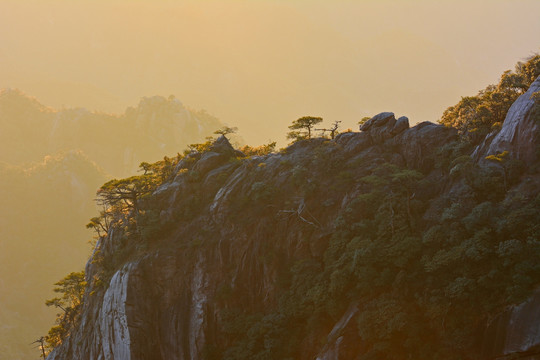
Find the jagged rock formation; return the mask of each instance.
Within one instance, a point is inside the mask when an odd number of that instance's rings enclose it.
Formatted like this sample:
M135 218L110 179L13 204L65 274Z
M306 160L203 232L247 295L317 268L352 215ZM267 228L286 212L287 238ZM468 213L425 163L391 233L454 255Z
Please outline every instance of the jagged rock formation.
M73 359L189 359L239 358L254 345L236 346L239 337L228 315L241 319L243 314L273 314L268 310L282 305L287 287L288 271L303 264L312 264L314 271L322 271L339 219L349 216L353 204L366 190L366 182L381 183L372 174L386 164L406 170L393 178L402 181L423 175L431 185L404 198L408 212L403 209L403 226L413 227L415 222L436 222L427 215L446 198L455 199L456 190L467 187L462 176L451 177L436 161L441 146L455 142L458 138L454 129L426 122L409 128L408 119L403 117L396 120L393 113L382 113L366 122L359 133L342 133L333 140L317 139L300 141L279 153L239 160L225 137L220 138L208 152L189 154L178 163L172 176L160 186L142 207L158 215L159 229L144 243L128 244L122 229L113 227L97 246L101 256L115 264L109 277L103 277L104 265L94 256L87 265L86 274L89 285L79 323L66 340L49 355L48 360ZM358 315L369 310L361 300L353 297L337 318L328 318L312 326L305 337L298 340L288 355L300 359L359 359L374 348L359 335ZM517 340L507 333L507 345L484 351L485 359L529 351L537 345L537 341ZM521 141L537 138L520 136L505 149L514 152L534 146ZM415 221L411 216L411 200L425 202L425 209ZM518 318L520 310L540 307L533 298L527 305L516 306L510 318ZM489 330L484 337L484 345L499 341L499 331ZM515 323L497 319L491 326L513 331ZM283 318L277 315L270 320L279 333ZM476 343L477 349L469 348L471 359L481 353L481 341ZM386 231L395 232L392 207ZM272 349L272 338L265 338L257 346ZM280 349L265 353L267 358L281 358ZM452 220L454 207L449 206L443 215ZM466 285L453 286L449 291L460 293ZM508 121L530 121L525 115ZM537 183L539 179L530 176L527 184ZM466 256L479 256L476 247ZM107 279L108 284L98 284L98 279ZM356 264L357 249L351 266ZM405 256L406 248L397 251Z
M485 141L476 149L474 155L478 160L482 160L489 155L496 155L507 151L511 153L513 157L524 162L527 165L533 164L538 159L538 150L535 145L538 144L538 135L539 127L538 118L540 115L537 109L539 100L534 98L533 94L540 92L540 77L534 81L526 92L518 98L510 108L500 131L491 134L487 136Z
M393 160L399 164L423 164L422 155L430 152L429 146L455 138L456 131L433 123L401 131L395 138L390 138L396 119L385 126L376 123L377 132L345 133L338 136L334 142L322 139L298 142L287 149L286 153L253 158L232 164L229 160L236 153L225 137L219 138L209 152L190 154L177 165L175 179L161 186L155 193L162 224L175 228L165 241L182 247L169 251L159 249L125 265L112 276L106 291L87 297L81 325L68 341L50 355L48 359L146 359L203 359L207 345L219 341L219 293L229 287L246 295L240 302L247 308L263 308L276 303L276 281L280 274L280 263L287 264L306 257L321 258L333 226L334 215L353 198L348 193L355 190L346 188L320 195L317 199L306 200L290 179L306 171L316 149L327 145L332 157L339 158L346 163L353 163L365 158L373 166L384 162L382 144L377 145L381 134L393 140L391 145L400 149ZM121 234L111 231L100 246L102 252L113 253L121 251ZM278 201L272 208L254 209L248 205L259 197L273 198ZM192 180L184 169L197 173L204 191L200 193L194 192ZM343 359L343 345L334 345L332 349L322 351L322 359L338 352ZM196 214L184 214L185 204L203 202ZM268 251L280 254L272 263L261 264L258 260L267 256ZM89 261L86 272L90 283L97 270L96 266ZM248 217L247 225L238 225L238 216ZM230 284L221 278L224 273L230 274ZM336 326L352 325L349 319ZM325 200L330 204L325 207L317 206ZM179 218L186 216L192 218L189 222ZM238 205L239 199L246 204ZM275 216L282 219L276 223ZM242 206L249 210L245 213Z

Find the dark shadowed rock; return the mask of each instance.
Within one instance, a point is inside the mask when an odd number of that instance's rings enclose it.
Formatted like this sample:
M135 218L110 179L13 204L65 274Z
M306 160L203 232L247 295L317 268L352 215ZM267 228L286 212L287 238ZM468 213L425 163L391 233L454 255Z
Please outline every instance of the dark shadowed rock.
M335 141L339 144L343 146L345 153L350 154L354 153L358 153L367 148L373 144L371 137L368 133L364 132L356 133L344 133L337 136Z
M232 146L229 141L225 136L221 135L218 139L217 138L210 148L210 151L218 153L227 155L228 156L234 156L235 154L235 150Z
M203 175L227 161L228 157L224 154L211 151L203 154L198 162L193 166L193 171L198 171L199 175Z
M206 188L210 189L214 189L215 187L220 185L221 178L225 177L229 170L230 172L237 165L228 163L223 165L208 172L205 178L203 185Z
M540 347L540 289L526 301L510 309L496 317L488 326L483 335L482 348L482 352L483 358L488 359L502 358L507 355L520 353L525 354L530 352L537 354L537 351ZM531 359L539 359L538 354L537 357L531 357Z
M384 112L376 115L370 119L366 121L363 125L360 126L360 130L363 131L367 131L371 129L373 127L379 127L385 125L389 120L393 118L395 121L394 113L390 112Z
M406 116L396 120L393 113L382 113L369 120L362 132L340 134L333 140L319 138L299 141L278 153L229 161L236 154L226 137L219 137L208 152L190 154L180 162L175 179L160 185L149 200L163 225L169 227L150 234L146 250L138 250L112 270L105 286L92 284L98 263L89 263L87 279L94 294L85 299L79 323L69 336L50 356L49 360L72 359L205 359L216 344L225 349L236 336L226 332L230 325L223 315L231 308L249 314L276 308L289 274L282 274L298 264L313 264L314 273L324 267L325 255L332 245L338 222L362 210L357 201L370 190L365 178L394 164L403 169L421 171L428 189L419 189L408 199L418 204L418 221L425 224L439 221L441 212L451 203L466 203L471 196L471 188L464 179L453 179L435 166L433 154L442 146L458 139L456 130L426 121L410 128ZM358 359L370 351L370 344L359 335L359 316L364 310L364 298L355 299L353 294L325 323L313 324L313 331L297 344L298 360ZM529 301L515 307L492 322L484 336L483 359L492 359L512 353L528 352L540 345L540 292ZM110 257L125 250L124 228L114 225L109 234L100 240L100 250ZM516 189L516 193L536 195L537 178L530 178L531 190ZM441 332L441 345L446 332Z
M431 158L433 151L442 145L457 140L458 135L455 129L436 124L429 122L422 122L413 127L402 132L390 140L390 144L399 146L399 151L402 155L408 167L423 169L427 169L433 165Z
M384 112L377 115L370 119L365 123L360 128L362 132L368 132L373 142L379 144L391 138L395 135L409 127L408 126L408 118L399 118L402 120L399 124L399 130L397 131L394 130L398 124L395 118L394 113L388 112Z
M179 161L175 168L174 173L177 174L183 169L190 169L196 161L200 159L201 155L201 153L197 152L192 152L184 157L183 159Z
M235 149L235 154L234 156L242 158L246 156L242 151L238 150Z
M383 121L380 125L377 122L372 125L368 132L371 137L374 143L381 143L389 139L393 136L392 130L396 123L394 116L391 116Z
M343 146L344 146L359 133L355 132L342 132L344 133L340 133L335 137L334 141L339 144Z
M409 129L409 120L407 117L403 116L398 119L397 120L391 131L392 135L396 135L408 129Z

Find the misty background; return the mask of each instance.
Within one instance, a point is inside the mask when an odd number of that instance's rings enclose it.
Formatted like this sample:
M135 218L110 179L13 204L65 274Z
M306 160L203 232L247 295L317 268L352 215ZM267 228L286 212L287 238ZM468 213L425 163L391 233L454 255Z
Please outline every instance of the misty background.
M189 107L206 110L224 122L239 127L241 136L249 143L254 145L274 140L283 146L287 127L293 119L306 115L321 116L329 121L341 120L344 128L354 128L358 119L383 111L392 111L409 117L412 123L428 120L436 121L446 107L496 81L502 72L539 49L540 3L536 0L474 0L470 1L390 0L325 1L321 0L259 1L53 1L2 0L0 15L0 77L3 87L16 87L53 107L81 107L108 112L123 112L127 106L134 106L142 96L173 94Z
M422 121L437 121L447 107L495 82L502 72L540 49L540 2L536 0L408 1L368 0L348 1L312 0L254 1L135 1L0 0L0 90L0 148L0 359L38 358L39 352L28 344L45 334L54 323L56 310L45 307L45 300L52 297L53 284L71 271L81 271L89 255L92 233L83 226L98 212L93 202L97 188L109 178L135 175L140 161L156 161L183 151L188 144L200 141L224 124L239 127L239 137L252 146L275 141L285 147L288 124L304 115L322 116L327 124L341 120L342 129L358 130L357 121L385 110L408 116L412 124Z

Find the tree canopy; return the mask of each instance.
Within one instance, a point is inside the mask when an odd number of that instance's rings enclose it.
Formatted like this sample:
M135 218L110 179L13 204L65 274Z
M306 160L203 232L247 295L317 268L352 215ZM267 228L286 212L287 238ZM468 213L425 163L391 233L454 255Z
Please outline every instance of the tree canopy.
M513 72L509 70L503 73L497 85L490 85L478 92L477 96L469 96L463 97L456 105L452 106L445 110L439 122L444 125L457 128L463 137L474 144L478 143L482 139L491 131L500 128L510 107L519 96L523 94L540 74L540 54L537 54L527 59L525 62L518 62Z
M48 306L53 306L62 310L62 312L57 314L56 325L50 329L46 338L45 338L50 349L60 344L69 334L77 319L81 307L86 285L85 276L84 272L72 272L55 284L54 292L60 294L60 297L56 297L48 300L44 303Z
M320 123L324 120L321 117L305 116L294 121L288 128L292 130L287 134L287 138L290 139L294 142L305 139L311 139L312 135L312 131L315 125Z
M233 134L237 132L239 128L235 127L231 127L225 126L213 132L217 135L221 135L225 136L229 134Z

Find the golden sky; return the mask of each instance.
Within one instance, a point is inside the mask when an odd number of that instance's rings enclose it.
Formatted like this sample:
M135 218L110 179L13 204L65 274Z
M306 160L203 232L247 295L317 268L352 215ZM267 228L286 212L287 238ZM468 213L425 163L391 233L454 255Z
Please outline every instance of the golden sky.
M362 117L384 111L409 116L412 123L437 120L445 108L457 102L461 96L474 94L489 83L495 83L502 72L513 67L516 62L540 50L540 1L536 0L364 0L350 1L328 0L174 1L0 0L0 88L17 87L49 106L80 106L108 112L123 112L126 107L136 105L140 97L173 94L189 107L205 109L230 125L239 127L241 136L254 146L275 139L283 144L290 121L305 115L323 116L327 123L340 119L344 127L357 128L355 124Z

